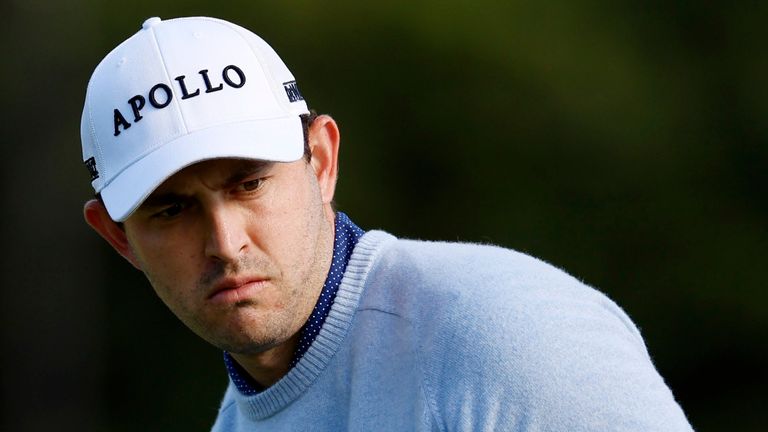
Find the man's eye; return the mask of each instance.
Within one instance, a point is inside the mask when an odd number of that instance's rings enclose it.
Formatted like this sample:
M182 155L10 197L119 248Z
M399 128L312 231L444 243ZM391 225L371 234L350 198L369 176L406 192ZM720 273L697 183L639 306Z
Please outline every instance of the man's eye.
M181 203L174 203L160 211L155 214L156 217L163 218L170 218L175 216L181 213L185 206Z
M241 190L246 191L253 191L259 188L263 182L263 179L253 179L255 180L251 180L241 183L239 186Z

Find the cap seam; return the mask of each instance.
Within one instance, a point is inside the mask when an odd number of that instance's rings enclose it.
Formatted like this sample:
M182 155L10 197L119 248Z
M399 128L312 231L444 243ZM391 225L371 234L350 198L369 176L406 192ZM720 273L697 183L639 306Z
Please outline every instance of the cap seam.
M98 158L97 161L103 164L103 171L108 172L109 168L107 161L103 156L100 142L98 138L92 113L92 105L90 101L92 82L90 79L86 91L86 103L88 111L88 123L89 131L93 144L94 156ZM103 179L100 186L96 192L99 192L105 187ZM98 178L92 180L92 183L98 180Z
M258 60L260 66L265 75L268 75L270 80L273 84L277 82L274 77L270 68L265 68L265 63L260 53L256 51L250 42L241 32L239 26L233 24L223 20L207 17L204 18L204 19L221 25L229 30L234 32L245 44ZM271 86L270 90L276 97L274 89ZM275 97L278 103L281 103L279 98Z
M163 71L166 77L167 85L171 88L172 96L178 100L179 96L176 92L173 85L172 80L168 71L165 58L157 38L154 26L151 26L149 29L152 35L152 40L159 55L160 55ZM178 111L178 115L184 128L187 134L189 132L189 128L187 124L186 120L182 112L181 105L177 102L175 105Z
M281 94L277 92L277 87L282 88L282 83L277 81L270 67L266 67L268 64L260 53L242 33L239 27L234 27L233 29L238 36L238 37L242 39L258 60L262 70L269 78L272 84L269 88L277 103L285 110L289 112L292 112L291 106L280 99ZM283 63L285 62L281 59ZM286 69L288 68L286 64Z

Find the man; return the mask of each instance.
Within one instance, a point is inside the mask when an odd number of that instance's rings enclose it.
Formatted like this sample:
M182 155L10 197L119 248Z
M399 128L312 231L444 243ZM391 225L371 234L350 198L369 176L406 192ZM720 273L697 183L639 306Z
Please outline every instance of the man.
M213 429L219 431L264 430L506 430L515 431L690 430L690 425L650 360L639 332L621 309L603 295L541 261L510 250L488 246L405 241L380 231L364 232L333 207L340 131L332 118L309 112L293 76L270 46L246 29L213 18L187 18L164 21L151 17L139 32L117 47L99 64L90 80L82 120L83 157L98 198L85 203L85 220L135 267L145 273L160 298L194 333L223 350L230 382Z

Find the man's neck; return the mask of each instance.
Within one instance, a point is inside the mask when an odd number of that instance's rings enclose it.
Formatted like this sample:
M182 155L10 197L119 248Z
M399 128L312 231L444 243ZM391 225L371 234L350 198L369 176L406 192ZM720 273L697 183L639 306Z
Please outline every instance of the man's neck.
M248 355L242 354L230 353L231 357L263 388L269 387L282 378L290 369L290 362L296 348L298 341L299 335L295 334L290 339L283 343L267 350L261 353Z

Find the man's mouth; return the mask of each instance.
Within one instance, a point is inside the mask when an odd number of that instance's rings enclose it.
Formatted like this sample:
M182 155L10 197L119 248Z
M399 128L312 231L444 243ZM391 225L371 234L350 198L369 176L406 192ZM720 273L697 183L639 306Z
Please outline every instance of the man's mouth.
M264 289L268 283L268 279L264 277L248 277L246 278L225 278L218 282L211 291L207 299L215 303L221 303L225 304L236 303L256 297L260 291Z

